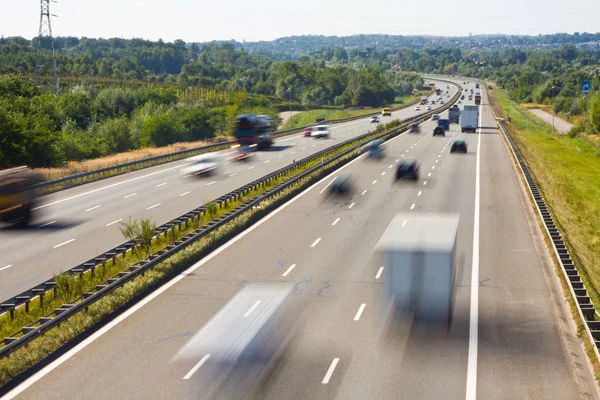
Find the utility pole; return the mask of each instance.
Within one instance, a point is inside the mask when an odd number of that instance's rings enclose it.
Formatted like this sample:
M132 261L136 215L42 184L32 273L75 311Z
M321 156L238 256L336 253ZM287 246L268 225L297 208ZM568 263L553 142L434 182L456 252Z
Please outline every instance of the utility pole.
M292 128L293 127L292 122L292 88L294 87L290 86L289 90L290 92L290 128Z
M553 105L554 97L554 91L555 87L553 84L552 89L552 103L551 101L552 107L552 135L554 135L555 124L554 123L555 113Z
M55 15L50 13L50 2L57 2L53 0L40 0L40 17L37 50L37 56L35 70L35 82L37 85L42 86L41 79L44 74L50 72L44 70L44 65L45 63L42 56L42 50L44 47L44 43L49 44L52 52L52 70L53 80L51 84L58 95L59 90L57 74L56 56L55 51L51 23L51 16L58 17Z

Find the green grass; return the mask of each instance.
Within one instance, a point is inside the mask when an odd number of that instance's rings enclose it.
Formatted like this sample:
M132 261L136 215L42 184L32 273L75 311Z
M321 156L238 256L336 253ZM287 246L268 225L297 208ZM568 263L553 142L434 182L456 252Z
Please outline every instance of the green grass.
M569 249L594 303L600 305L600 213L600 160L596 148L584 137L574 137L551 135L549 125L528 112L519 108L504 91L496 87L489 92L494 109L499 117L507 118L507 110L512 120L507 126L535 179L559 227L564 234Z
M292 117L292 126L289 120L282 129L296 128L314 124L317 118L324 118L327 120L339 119L381 112L381 108L372 108L374 109L354 110L332 110L320 109L303 112ZM433 91L433 89L429 91L421 91L414 95L403 97L397 97L394 104L389 107L395 109L415 103L422 97L427 96Z

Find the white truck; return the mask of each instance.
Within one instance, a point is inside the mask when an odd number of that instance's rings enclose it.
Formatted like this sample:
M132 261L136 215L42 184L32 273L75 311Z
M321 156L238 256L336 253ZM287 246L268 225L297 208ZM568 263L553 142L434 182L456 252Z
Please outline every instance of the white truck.
M290 314L290 299L294 287L293 283L281 282L269 282L267 283L251 283L238 292L230 301L214 314L208 322L180 349L169 365L169 373L177 379L193 380L193 384L202 390L209 386L216 380L223 380L226 386L222 388L236 398L265 379L295 320L294 316Z
M452 316L455 269L456 240L459 220L459 215L454 213L430 213L426 214L408 213L397 213L376 246L376 251L382 255L388 270L387 299L386 319L392 316L404 317L413 315L417 322L438 325L444 325L449 328Z
M461 132L471 132L475 133L478 125L479 117L479 106L475 105L465 105L463 110L461 114Z

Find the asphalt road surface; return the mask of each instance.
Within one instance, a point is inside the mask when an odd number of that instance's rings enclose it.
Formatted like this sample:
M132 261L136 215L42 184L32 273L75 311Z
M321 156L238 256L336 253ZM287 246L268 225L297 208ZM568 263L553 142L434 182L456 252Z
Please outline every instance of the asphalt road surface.
M277 140L271 149L257 153L250 162L235 162L230 159L234 151L230 150L219 152L222 157L221 168L215 176L198 179L194 177L181 178L180 168L186 164L184 160L153 167L81 186L43 197L37 219L30 229L0 229L0 302L52 277L56 273L70 269L117 246L125 241L119 229L123 220L149 218L159 226L258 178L335 144L375 129L376 124L370 122L370 117L346 123L332 125L330 140L306 138L299 134ZM381 124L393 119L404 119L420 113L413 106L394 112L392 117L381 118ZM455 92L457 87L451 86L450 98Z
M484 92L479 133L463 134L454 123L447 137L432 137L434 122L425 122L421 134L405 134L388 142L384 161L368 161L362 157L343 168L353 176L356 193L344 201L332 201L323 190L339 172L328 177L211 255L131 309L11 393L21 399L107 399L124 398L157 399L228 398L218 391L219 384L197 386L211 360L185 378L167 374L167 364L184 343L247 282L284 281L296 283L293 303L297 312L297 334L261 390L251 396L258 399L559 399L597 398L596 389L552 269L547 265L548 256L505 145L490 114ZM396 212L424 213L438 211L461 213L457 245L458 271L452 328L445 336L406 326L394 335L382 335L379 317L382 288L389 274L372 250ZM409 156L421 163L421 176L418 182L393 183L396 163ZM449 154L451 140L462 138L468 142L468 154Z

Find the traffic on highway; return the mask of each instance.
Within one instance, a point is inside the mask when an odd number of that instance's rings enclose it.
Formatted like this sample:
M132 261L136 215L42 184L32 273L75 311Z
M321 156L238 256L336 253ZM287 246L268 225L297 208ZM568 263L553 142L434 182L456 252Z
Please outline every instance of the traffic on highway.
M442 107L458 91L476 90L475 97L407 127L405 132L388 140L372 140L361 146L359 156L325 176L204 257L86 337L0 398L30 399L199 398L224 399L411 399L540 398L549 399L596 398L594 379L573 326L566 323L570 312L562 303L560 283L548 276L549 258L506 145L488 105L486 90L474 82L430 80L438 90L418 105L351 122L331 125L313 124L300 134L278 139L264 149L254 145L263 133L245 131L240 145L232 149L146 169L37 198L36 215L28 227L0 229L0 293L6 298L122 242L118 223L129 217L149 217L162 224L228 191L343 140L361 135L392 119L403 119ZM242 115L247 130L256 128L255 116Z

